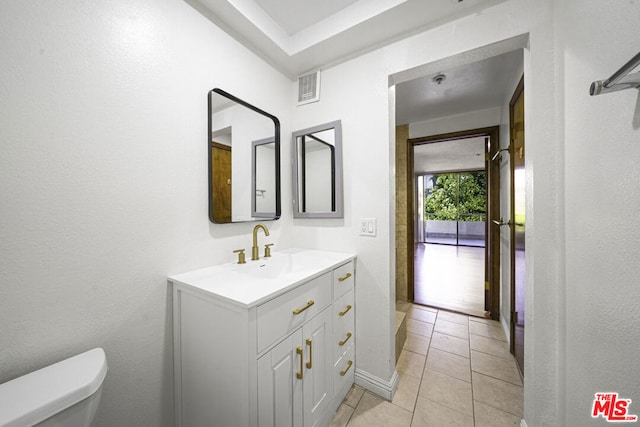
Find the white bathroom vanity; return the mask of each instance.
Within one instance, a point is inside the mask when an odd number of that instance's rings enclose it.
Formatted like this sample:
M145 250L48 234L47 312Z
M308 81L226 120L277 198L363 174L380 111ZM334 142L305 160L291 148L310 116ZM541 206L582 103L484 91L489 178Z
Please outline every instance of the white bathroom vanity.
M328 251L296 249L275 252L272 257L240 264L230 263L172 276L168 279L173 286L174 330L175 406L177 426L238 426L307 427L328 425L338 407L354 381L355 361L355 255Z

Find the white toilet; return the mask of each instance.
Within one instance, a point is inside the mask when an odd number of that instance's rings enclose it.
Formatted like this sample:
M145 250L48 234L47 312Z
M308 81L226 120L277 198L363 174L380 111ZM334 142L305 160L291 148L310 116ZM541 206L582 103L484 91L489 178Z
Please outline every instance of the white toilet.
M0 385L0 427L48 426L81 427L90 426L98 406L101 395L103 381L107 371L106 357L102 348L96 348L20 377Z

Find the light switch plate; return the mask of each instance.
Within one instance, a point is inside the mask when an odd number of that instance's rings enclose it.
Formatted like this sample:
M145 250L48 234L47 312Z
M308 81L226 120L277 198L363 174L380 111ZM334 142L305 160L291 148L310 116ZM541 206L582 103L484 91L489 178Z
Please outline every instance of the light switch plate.
M376 219L374 218L361 218L360 223L360 235L363 236L370 236L372 237L376 236Z

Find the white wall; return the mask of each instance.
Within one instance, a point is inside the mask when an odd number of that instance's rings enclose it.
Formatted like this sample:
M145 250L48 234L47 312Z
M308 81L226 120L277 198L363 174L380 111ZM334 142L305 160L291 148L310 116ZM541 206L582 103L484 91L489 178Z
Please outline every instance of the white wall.
M526 244L537 263L529 262L527 286L536 304L535 316L532 307L528 311L528 332L537 344L529 347L525 392L527 399L526 413L534 427L554 419L557 413L557 370L558 332L552 325L557 325L559 273L558 266L562 261L558 248L558 201L553 197L558 177L557 160L552 154L557 149L555 127L553 34L552 3L548 1L511 0L470 16L398 42L322 72L321 102L294 109L293 128L298 129L335 119L342 119L345 166L345 221L294 222L297 235L322 247L340 246L353 248L359 254L357 298L358 369L387 381L391 380L394 371L392 329L395 297L394 244L394 131L393 110L395 91L388 88L390 76L464 52L528 33L530 46L525 57L525 69L529 70L527 84L533 93L528 98L526 121L532 124L527 134L530 142L527 168L533 171L528 181L529 210L535 205L536 213L528 212L530 237ZM375 217L378 221L378 236L374 238L358 237L357 223L360 217ZM533 294L533 282L540 293Z
M629 2L568 0L557 4L556 30L558 34L560 75L559 112L565 119L562 135L565 142L564 163L565 184L557 189L563 196L564 220L561 226L565 235L566 264L563 281L567 285L559 291L567 329L563 333L566 344L560 361L565 370L563 379L566 398L566 415L557 424L569 426L604 425L604 419L592 420L590 416L595 392L619 392L621 398L632 399L629 414L640 415L640 314L638 306L640 299L640 229L638 225L638 209L640 205L640 98L637 89L592 97L588 96L591 81L607 78L637 53L640 45L640 4L636 1Z
M97 425L172 425L171 317L165 276L233 258L231 249L249 246L251 224L212 226L206 216L206 91L220 86L282 118L283 219L269 223L276 248L297 245L357 252L358 369L384 381L393 379L394 265L394 90L388 86L390 75L528 32L529 46L525 53L525 120L527 124L527 294L525 382L525 417L529 426L588 425L593 393L605 389L635 400L631 410L639 413L638 320L638 228L634 226L638 202L639 116L636 90L588 98L589 82L606 77L638 51L638 1L623 2L509 0L487 10L403 40L322 72L321 102L296 108L289 124L290 106L295 105L295 85L256 58L182 1L43 2L11 0L0 2L0 93L0 278L0 382L86 349L103 345L110 365ZM291 220L290 131L342 119L345 180L345 219ZM378 236L358 237L357 223L360 217L378 218Z
M97 420L98 426L172 426L173 420L172 337L171 301L166 276L215 263L234 260L232 250L251 245L251 224L210 225L207 214L207 91L218 86L281 117L284 135L290 135L290 82L181 0L116 0L107 2L8 0L0 2L0 150L0 383L94 346L105 347L109 368ZM288 219L267 223L277 247Z

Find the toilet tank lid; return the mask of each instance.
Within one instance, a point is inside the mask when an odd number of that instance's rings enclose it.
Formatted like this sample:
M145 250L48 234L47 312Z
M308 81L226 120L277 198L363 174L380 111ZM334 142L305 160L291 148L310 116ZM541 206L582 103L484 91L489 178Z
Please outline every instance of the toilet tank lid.
M107 369L106 357L102 348L96 348L15 379L0 385L0 426L15 426L32 425L42 421L90 396L99 389L106 375Z

